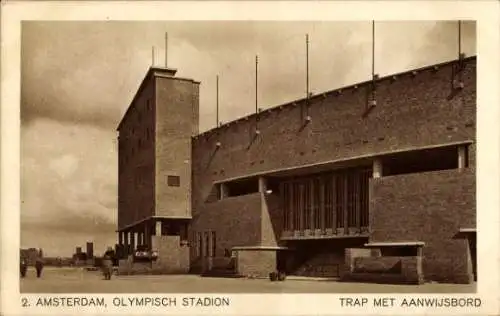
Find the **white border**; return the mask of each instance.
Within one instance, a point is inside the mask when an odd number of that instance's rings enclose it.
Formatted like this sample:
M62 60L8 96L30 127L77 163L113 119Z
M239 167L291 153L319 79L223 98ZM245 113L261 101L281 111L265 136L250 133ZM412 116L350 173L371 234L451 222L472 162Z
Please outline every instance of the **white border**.
M65 308L21 310L19 292L18 253L19 249L20 197L20 33L22 20L373 20L445 20L468 19L477 20L478 83L477 114L477 192L478 268L479 274L478 295L483 301L481 308L472 310L466 309L426 309L415 310L398 308L375 310L371 308L340 308L339 294L295 295L291 294L241 295L231 295L232 305L227 309L159 309L160 313L191 314L319 314L421 314L425 313L454 314L497 314L499 310L499 203L499 107L500 68L499 57L499 3L495 1L377 1L293 2L242 2L94 2L23 2L2 2L1 31L1 165L1 298L0 303L1 313L8 315L28 312L37 314L84 313L97 313L99 310L77 310ZM107 308L106 313L144 313L143 308L119 309ZM349 294L350 297L372 297L375 295ZM411 296L395 294L390 296L402 298ZM418 297L436 296L423 294ZM110 298L117 295L103 295ZM455 295L436 295L450 297ZM382 294L375 297L389 296ZM152 309L147 312L156 313Z

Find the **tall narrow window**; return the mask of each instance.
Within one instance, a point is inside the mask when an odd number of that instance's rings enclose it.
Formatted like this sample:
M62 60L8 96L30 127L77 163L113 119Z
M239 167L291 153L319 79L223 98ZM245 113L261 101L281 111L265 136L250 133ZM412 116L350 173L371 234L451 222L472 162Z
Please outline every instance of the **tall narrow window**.
M209 257L210 255L210 244L209 240L210 236L209 237L209 232L205 232L204 235L205 233L205 246L204 244L205 248L205 257Z
M334 180L333 176L326 176L325 179L324 189L325 193L324 192L325 198L325 228L333 228L335 223L333 221L334 217L334 213L336 210L334 204L334 199L335 195L333 184Z
M287 183L288 193L289 191L288 196L289 196L287 204L288 204L288 230L293 231L294 229L294 221L293 223L295 211L294 204L294 198L293 183L288 182L290 183Z
M289 197L288 183L284 183L283 186L283 208L284 222L284 226L285 230L288 230L289 226L289 201L290 195Z
M216 257L216 233L217 232L213 231L211 233L211 257Z
M313 204L312 210L313 226L314 229L320 229L321 227L321 222L320 205L321 201L320 190L320 180L317 178L313 180L313 194L312 198Z
M196 235L197 235L196 252L196 257L201 257L202 255L201 250L202 252L203 241L201 232L197 232Z
M362 189L362 195L361 202L362 200L361 213L361 227L368 227L369 223L369 180L371 172L371 170L364 170L362 173L362 181L361 185Z
M347 205L348 223L348 227L356 227L356 174L354 173L348 173L347 176Z
M336 181L335 186L336 190L335 191L335 199L337 202L335 206L336 206L336 226L337 228L344 227L344 210L346 202L345 195L344 197L344 192L346 188L345 183L345 174L343 173L338 173L335 178Z

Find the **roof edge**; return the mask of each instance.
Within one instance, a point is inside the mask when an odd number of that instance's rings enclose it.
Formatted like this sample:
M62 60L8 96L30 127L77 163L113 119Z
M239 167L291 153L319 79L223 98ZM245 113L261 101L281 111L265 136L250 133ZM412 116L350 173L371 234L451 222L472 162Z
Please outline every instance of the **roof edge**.
M214 127L195 136L198 137L213 133L230 125L242 120L248 120L257 115L261 115L266 112L293 105L301 102L305 102L308 98L303 98L294 100L276 105L263 109L258 113L252 113L235 119L224 123L217 127ZM390 74L376 79L375 82L379 82L391 79L391 78L399 76L404 76L409 74L421 72L450 65L459 61L459 59L454 59L448 61L412 69L402 72ZM325 97L331 94L340 92L343 90L351 89L355 87L359 88L361 86L371 84L373 80L367 80L340 87L335 89L317 93L309 97L309 101L321 97ZM476 54L462 59L465 62L469 62L477 59Z
M177 70L176 68L162 67L154 66L150 66L147 71L134 95L127 108L127 109L120 120L117 126L116 131L120 130L122 125L129 113L135 101L144 88L146 83L150 76L161 77L169 77L177 79L192 81L194 83L200 84L200 82L192 79L183 78L179 77L175 77ZM159 74L156 73L159 72Z

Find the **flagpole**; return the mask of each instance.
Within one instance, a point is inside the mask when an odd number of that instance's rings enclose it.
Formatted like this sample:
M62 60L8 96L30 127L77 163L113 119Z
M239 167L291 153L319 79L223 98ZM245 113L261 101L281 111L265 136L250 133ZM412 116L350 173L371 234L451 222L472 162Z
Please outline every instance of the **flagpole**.
M368 111L373 108L377 104L376 97L376 82L377 76L375 73L375 20L372 20L372 61L371 74L372 78L371 91L371 100L370 100L368 105L367 106L367 111Z
M154 67L155 63L155 49L153 45L152 47L152 51L151 49L152 56L151 54L152 59L151 59L152 61L151 66Z
M255 112L257 115L258 111L258 57L256 54L255 61Z
M375 75L375 22L376 21L372 20L372 79L374 79Z
M461 22L459 19L458 24L458 58L460 61L461 57Z
M166 32L165 35L165 68L168 68L168 32Z
M216 79L216 127L219 127L219 93L219 77L217 74Z
M307 107L309 104L309 36L310 35L306 34L306 93Z

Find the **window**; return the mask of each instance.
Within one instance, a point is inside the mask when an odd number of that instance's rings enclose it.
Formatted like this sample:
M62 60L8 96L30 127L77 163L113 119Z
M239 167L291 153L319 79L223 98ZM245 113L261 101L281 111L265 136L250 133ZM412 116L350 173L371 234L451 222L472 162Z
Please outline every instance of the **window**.
M400 175L413 173L430 172L434 171L454 169L458 168L458 148L455 146L445 147L412 151L410 151L396 154L382 158L383 166L383 176L389 176ZM465 163L467 167L467 158Z
M173 187L179 187L180 185L180 177L178 176L174 176L170 175L168 176L167 177L167 185Z
M224 184L226 190L228 191L224 193L229 197L239 196L251 194L259 192L259 188L258 179L256 178L250 178L252 179L236 180L238 181L229 182Z
M211 252L210 256L212 257L216 257L216 233L217 232L213 231L211 233Z
M371 170L365 167L360 167L353 169L349 169L308 176L289 180L284 183L281 195L283 199L283 212L285 231L301 231L309 229L334 229L343 227L347 224L351 227L359 228L368 226L369 193L368 187Z
M202 253L201 254L203 243L203 241L201 232L197 232L196 234L197 238L196 247L196 257L201 257Z
M321 226L323 214L321 212L321 207L320 205L325 202L322 201L321 192L320 192L323 188L321 184L319 179L314 179L313 182L313 198L312 202L313 206L312 208L313 222L314 227L312 228L318 229L322 228Z
M309 179L304 182L304 207L303 205L304 211L304 216L303 221L304 225L304 229L311 229L311 216L312 212L311 205L311 182L313 182Z
M209 257L210 255L209 250L210 252L209 243L210 245L209 239L210 237L208 232L203 233L205 234L205 257Z

